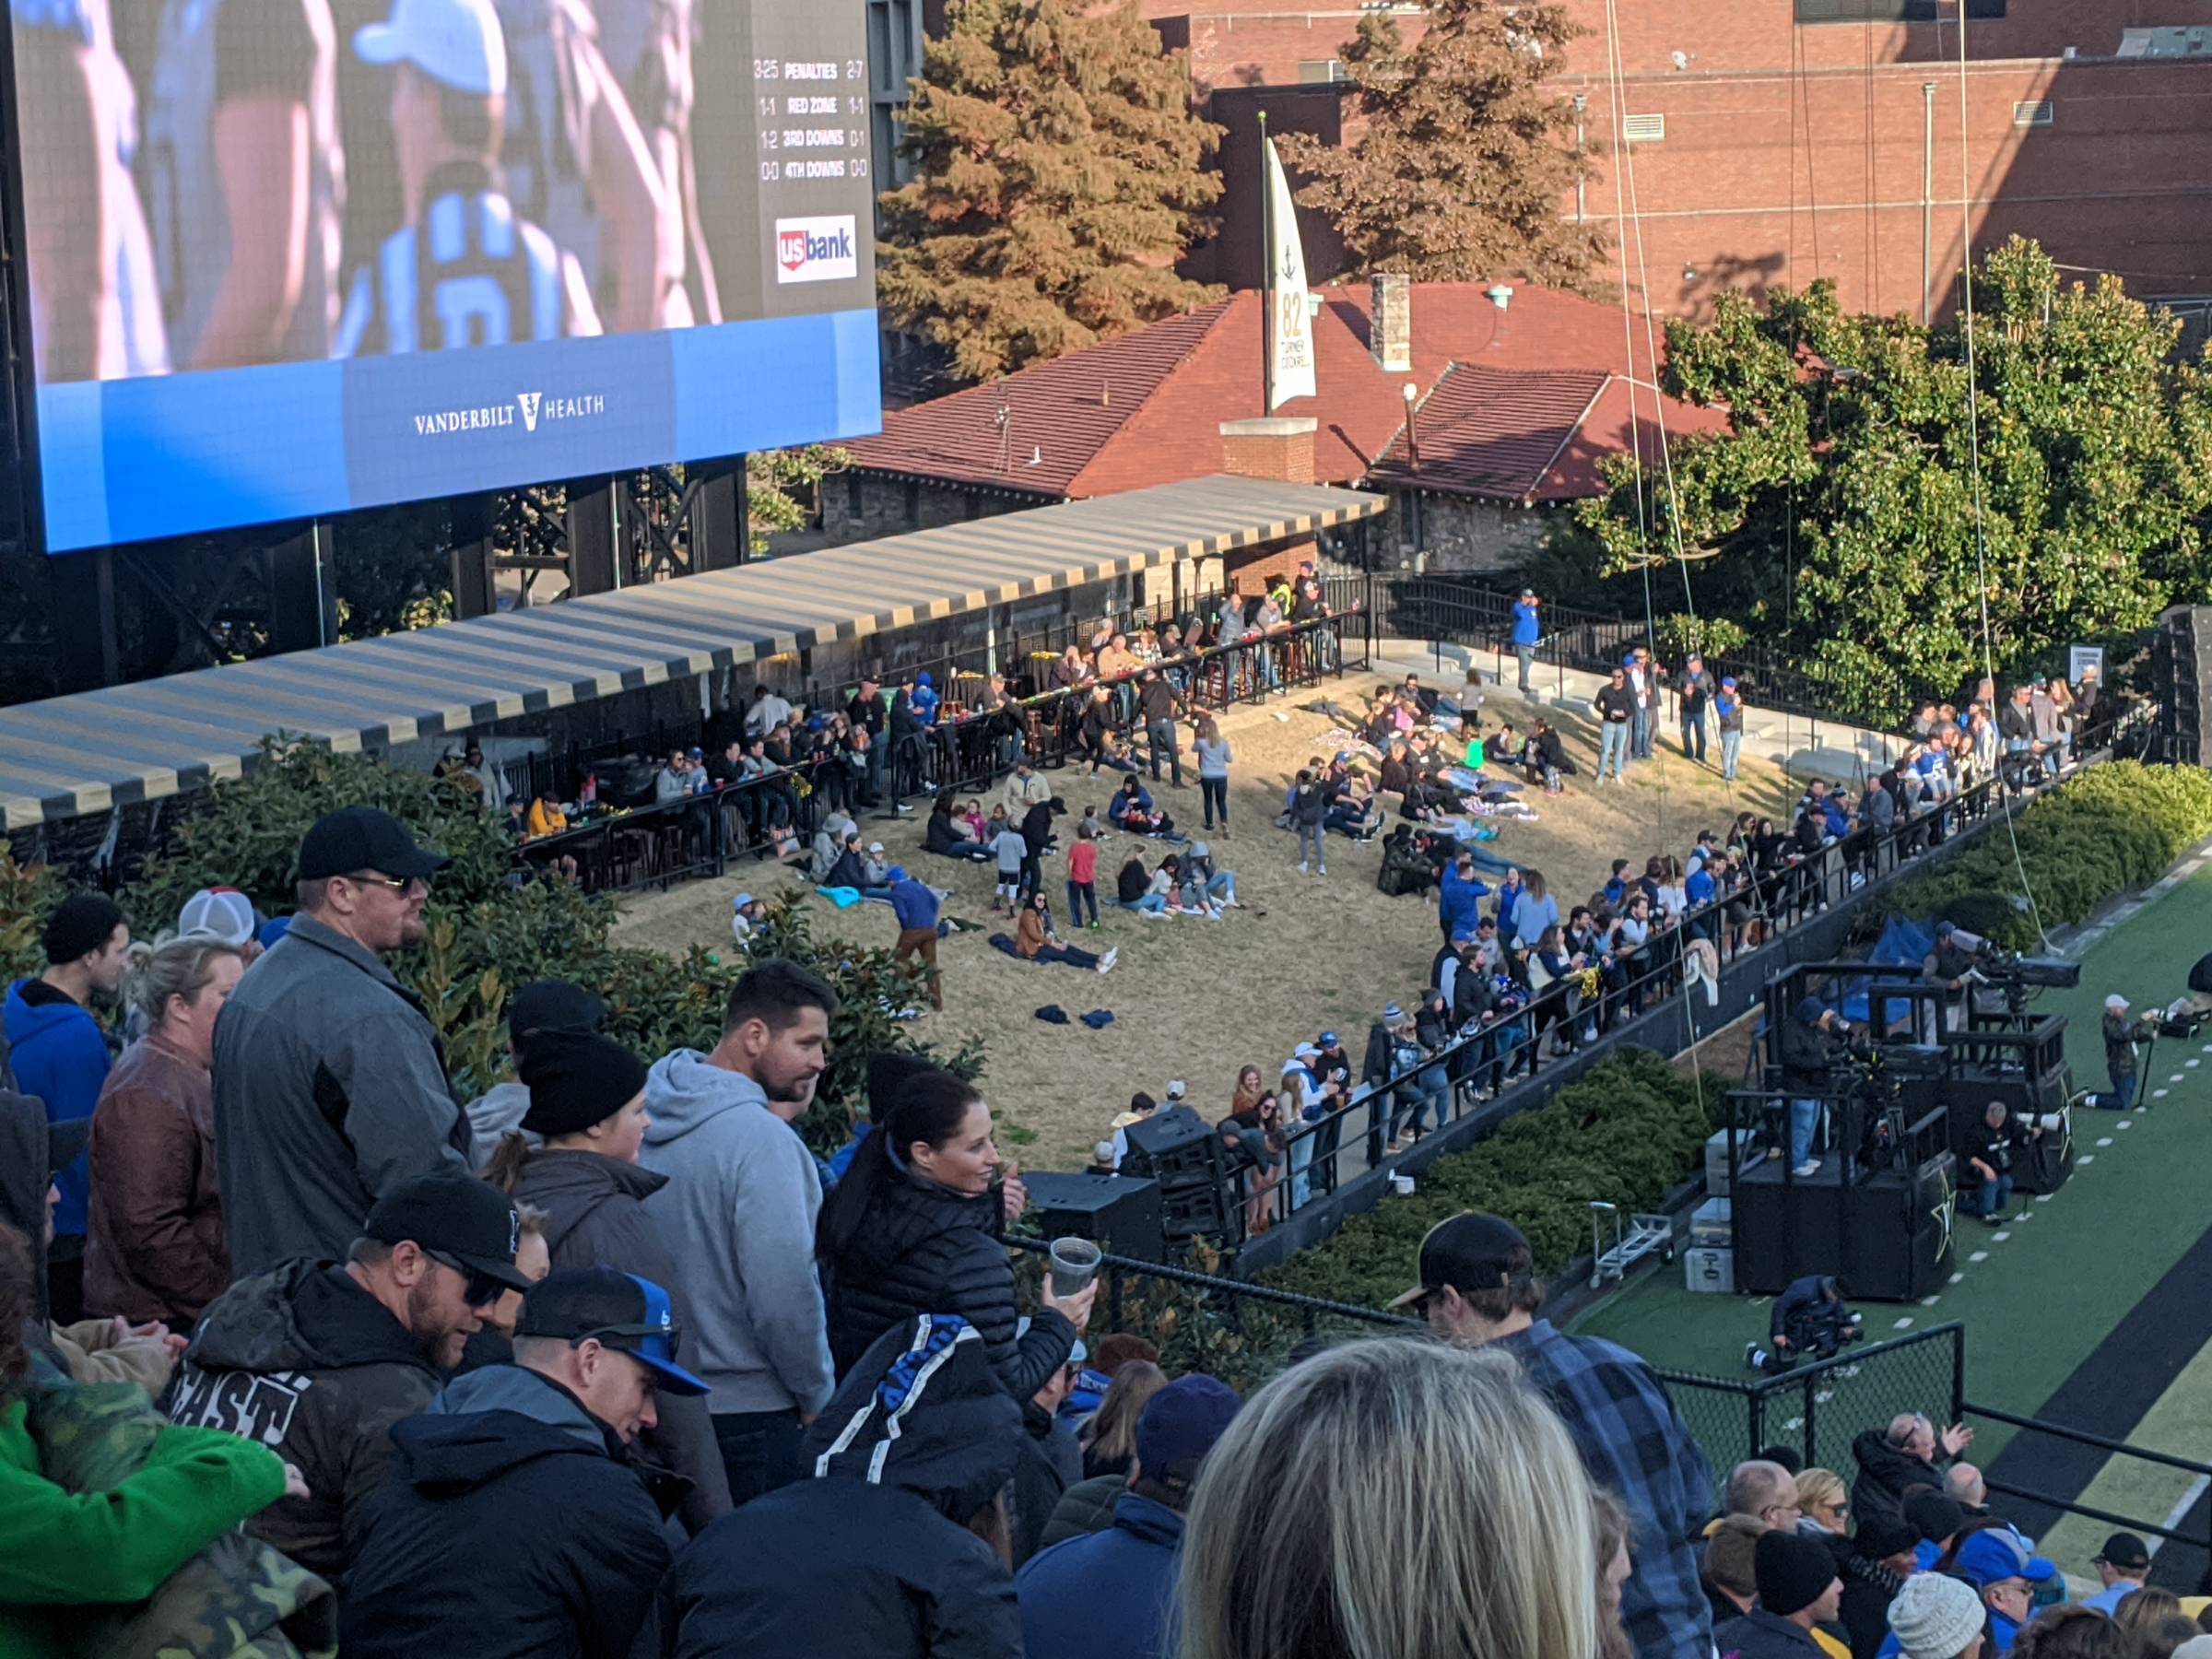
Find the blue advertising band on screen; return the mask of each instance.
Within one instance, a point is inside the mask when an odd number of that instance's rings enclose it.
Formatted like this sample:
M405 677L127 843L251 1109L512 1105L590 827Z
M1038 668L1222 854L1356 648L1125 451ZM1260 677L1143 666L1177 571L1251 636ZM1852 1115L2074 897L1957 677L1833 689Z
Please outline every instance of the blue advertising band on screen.
M220 372L40 386L38 400L46 545L51 553L253 524L873 433L881 428L877 312L854 310L651 333L234 370Z

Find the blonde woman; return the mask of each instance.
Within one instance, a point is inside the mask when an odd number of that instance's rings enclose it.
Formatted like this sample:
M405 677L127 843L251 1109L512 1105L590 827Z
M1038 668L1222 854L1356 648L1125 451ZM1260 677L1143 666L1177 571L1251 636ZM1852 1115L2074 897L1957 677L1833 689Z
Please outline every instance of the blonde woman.
M1285 1372L1249 1402L1206 1459L1188 1516L1179 1584L1182 1659L1594 1659L1600 1653L1598 1543L1591 1488L1565 1430L1508 1355L1411 1339L1382 1339L1339 1346Z
M1846 1485L1835 1472L1820 1467L1807 1467L1794 1477L1800 1514L1799 1531L1821 1534L1826 1538L1841 1538L1848 1533L1849 1507Z

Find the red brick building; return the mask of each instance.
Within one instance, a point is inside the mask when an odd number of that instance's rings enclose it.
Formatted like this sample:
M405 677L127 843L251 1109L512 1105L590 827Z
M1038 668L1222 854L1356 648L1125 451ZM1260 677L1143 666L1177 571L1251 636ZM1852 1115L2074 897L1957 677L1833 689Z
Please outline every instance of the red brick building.
M1598 492L1597 461L1629 447L1633 400L1644 454L1657 454L1659 413L1641 318L1627 331L1620 309L1540 288L1398 283L1397 322L1377 332L1371 287L1321 289L1313 325L1318 395L1288 401L1274 420L1261 421L1262 303L1249 292L1006 378L888 415L883 433L847 443L854 466L823 489L824 528L836 543L1229 471L1324 484L1371 484L1401 499L1378 551L1393 566L1424 552L1435 565L1474 570L1511 563L1535 545L1557 505ZM1720 426L1718 416L1665 400L1665 429L1675 433Z
M1598 178L1560 209L1616 226L1616 247L1654 312L1702 315L1720 288L1834 277L1846 306L1913 314L1948 311L1962 257L1962 206L1978 250L2018 231L2086 275L2110 269L2143 296L2212 295L2212 0L1966 0L1967 66L1961 76L1957 0L1615 0L1623 121L1616 121L1604 0L1564 0L1588 32L1571 48L1561 92L1582 99L1583 134L1596 157ZM1298 9L1277 0L1145 0L1165 39L1190 51L1194 97L1228 131L1223 230L1200 273L1243 287L1256 279L1256 110L1267 109L1271 126L1353 142L1331 92L1333 48L1354 33L1360 8ZM1308 243L1309 266L1323 277L1341 268L1341 253L1317 226ZM1627 214L1630 170L1618 164L1623 127L1633 141L1634 214ZM1394 8L1408 39L1418 34L1418 6Z

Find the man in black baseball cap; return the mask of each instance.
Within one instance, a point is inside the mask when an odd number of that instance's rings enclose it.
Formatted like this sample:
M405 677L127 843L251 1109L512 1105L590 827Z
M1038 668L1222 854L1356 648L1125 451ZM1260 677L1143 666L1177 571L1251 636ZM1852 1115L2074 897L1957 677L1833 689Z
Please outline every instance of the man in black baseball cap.
M340 1594L341 1645L349 1659L398 1659L444 1648L489 1659L628 1653L671 1559L650 1485L666 1477L633 1461L630 1442L655 1421L654 1391L702 1396L708 1389L676 1361L677 1335L665 1288L607 1266L556 1271L527 1292L517 1326L513 1362L467 1372L446 1386L433 1411L395 1426L390 1486L371 1515L359 1559Z
M2099 1594L2087 1598L2083 1605L2114 1617L2123 1600L2143 1587L2151 1565L2151 1556L2143 1539L2133 1533L2118 1532L2109 1536L2102 1548L2092 1559L2104 1587Z
M296 913L284 937L232 992L216 1026L212 1071L218 1172L235 1275L249 1277L294 1256L335 1257L347 1247L376 1201L402 1182L447 1163L465 1172L470 1128L453 1097L434 1030L419 998L395 978L383 959L422 940L429 877L450 861L420 845L392 815L369 807L346 807L319 818L300 841Z
M258 1437L301 1470L311 1497L280 1500L248 1523L248 1530L311 1571L336 1582L347 1569L366 1504L383 1479L392 1425L424 1409L501 1293L531 1284L514 1265L522 1221L512 1200L498 1189L454 1170L400 1182L372 1207L341 1263L310 1258L287 1261L274 1271L239 1280L208 1308L181 1361L167 1403L171 1419Z
M1688 1541L1715 1509L1712 1467L1668 1396L1639 1356L1600 1339L1566 1335L1538 1315L1546 1294L1529 1244L1519 1230L1500 1217L1468 1211L1436 1225L1421 1242L1418 1284L1392 1305L1421 1310L1433 1332L1465 1346L1496 1345L1518 1359L1530 1381L1559 1413L1592 1479L1616 1493L1630 1516L1635 1542L1633 1572L1622 1590L1622 1618L1632 1643L1644 1658L1700 1659L1712 1653L1711 1610Z

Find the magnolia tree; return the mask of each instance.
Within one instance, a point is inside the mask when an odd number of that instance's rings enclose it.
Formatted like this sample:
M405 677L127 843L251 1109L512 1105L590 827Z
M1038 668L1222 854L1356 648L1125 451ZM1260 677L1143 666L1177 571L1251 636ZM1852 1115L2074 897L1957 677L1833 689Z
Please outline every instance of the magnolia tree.
M1972 387L1963 316L1930 329L1901 317L1845 314L1826 280L1801 294L1777 288L1762 311L1740 294L1723 294L1711 324L1669 324L1664 386L1677 397L1728 410L1727 431L1672 439L1667 468L1616 458L1605 469L1610 493L1580 508L1609 574L1685 561L1699 606L1745 621L1871 717L1898 718L1916 696L1954 691L1980 677L1987 645L2000 672L2046 660L2069 642L2120 640L2148 626L2165 606L2212 595L2203 519L2212 501L2212 405L2202 363L2177 358L2178 320L2128 297L2118 278L2062 285L2055 264L2034 244L2016 238L1988 255L1973 276Z

